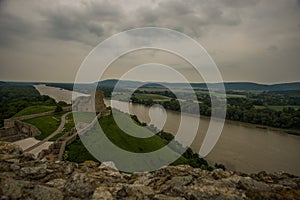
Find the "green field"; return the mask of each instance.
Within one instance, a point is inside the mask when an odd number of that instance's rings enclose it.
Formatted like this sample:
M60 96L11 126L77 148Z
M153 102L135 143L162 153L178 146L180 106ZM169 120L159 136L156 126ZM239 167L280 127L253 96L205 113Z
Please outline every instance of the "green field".
M71 113L67 115L66 118L66 123L62 132L56 135L49 140L50 141L55 141L60 137L64 135L65 133L70 132L70 130L74 127L75 127L74 121L73 118L73 114Z
M141 153L145 153L152 152L161 148L165 146L168 142L157 135L153 135L151 131L138 125L134 123L129 123L125 120L128 120L133 121L129 115L119 112L114 113L125 121L120 122L123 123L125 130L129 133L136 132L144 136L150 136L146 138L140 138L132 136L126 133L118 127L112 115L106 116L99 119L99 123L102 129L110 142L114 144L120 148L130 152ZM67 160L75 162L82 162L86 160L96 160L85 148L79 138L75 141L66 148ZM87 133L88 137L85 144L91 146L96 146L100 148L105 148L102 142L104 142L103 139L99 133L96 127ZM171 158L175 158L179 154L169 148L164 152L157 157L153 158L150 157L142 162L149 165L153 163L163 159L166 157ZM202 160L200 161L198 157L188 158L182 156L173 163L174 165L183 164L194 164L199 167L200 165L206 166L205 164L206 162ZM110 152L110 155L103 155L105 160L106 156L111 158L112 157L123 160L126 162L134 162L128 157L124 158L114 152ZM176 149L183 148L178 144L174 146L173 145L172 149ZM105 152L105 149L99 149L100 152ZM92 136L90 140L89 141L89 136Z
M61 122L61 116L65 113L57 113L59 114L45 116L31 119L27 120L24 120L24 122L31 124L35 126L41 131L41 135L34 137L39 140L43 140L57 129Z
M226 94L226 97L229 98L246 98L246 95L232 94Z
M148 139L143 139L129 135L119 128L115 122L112 115L107 116L103 117L99 120L101 127L105 132L108 138L115 144L121 148L128 151L140 153L141 152L150 152L158 149L164 146L166 144L157 136L152 136L153 134L151 131L138 125L134 126L134 124L130 123L131 119L129 116L120 112L115 112L116 115L122 115L123 120L121 122L121 126L125 128L125 131L129 133L131 132L138 133L144 136L148 136Z
M281 111L285 108L291 107L295 109L300 109L300 106L286 105L288 106L256 106L255 104L255 108L260 109L268 108L271 109L278 111Z
M18 117L28 115L40 113L51 111L54 111L56 107L57 106L45 106L39 105L41 106L30 106L25 108L14 115L13 117Z
M66 160L74 162L81 163L87 160L92 160L96 162L100 162L97 159L93 157L85 147L78 136L77 136L76 140L69 145L65 148L65 153L63 154L67 155L67 156Z
M154 101L157 100L161 101L162 100L170 100L170 98L162 95L154 94L142 94L138 93L134 95L136 96L135 97L142 100L148 100L150 99Z
M66 116L66 123L62 132L51 138L50 141L55 141L60 137L71 130L74 126L75 128L74 116L74 114L76 118L76 122L81 123L79 122L85 123L89 123L94 119L95 115L94 113L84 112L76 112L74 113L70 113L70 114Z
M74 119L76 123L88 123L92 122L96 115L95 113L87 112L74 112L73 115L73 119Z

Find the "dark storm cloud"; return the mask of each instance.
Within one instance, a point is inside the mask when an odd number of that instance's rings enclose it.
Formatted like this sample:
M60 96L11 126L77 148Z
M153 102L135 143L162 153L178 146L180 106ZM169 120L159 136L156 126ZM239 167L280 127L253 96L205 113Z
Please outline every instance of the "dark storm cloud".
M137 16L142 16L137 19L137 23L145 26L149 26L153 25L166 27L185 32L185 33L190 34L195 37L201 36L208 26L218 25L229 26L234 26L238 25L241 21L240 16L238 12L234 11L227 13L223 10L221 6L212 2L206 1L184 1L177 0L173 1L163 1L159 3L155 8L150 9L147 7L142 7L137 10Z
M88 2L83 2L76 6L62 5L55 7L51 9L44 8L40 13L45 19L45 24L44 28L50 36L65 40L73 40L86 43L90 45L95 45L95 42L99 41L99 37L109 34L111 30L111 26L120 22L124 18L122 10L120 6L112 4L108 1L86 1Z
M229 7L243 8L247 7L251 7L257 4L261 0L221 0L223 1L218 1L223 5Z
M47 1L27 0L25 4L33 6L21 8L15 3L9 7L3 9L5 13L1 18L2 38L13 37L19 34L27 35L28 33L36 37L43 36L51 37L63 40L72 40L82 42L93 46L102 36L106 36L130 28L144 26L160 26L182 31L193 36L198 37L207 29L206 26L218 25L231 26L237 26L241 21L239 13L235 11L229 12L224 11L220 5L207 1L166 1L158 2L156 7L151 7L147 5L138 7L131 13L125 13L126 8L132 5L122 5L117 2L107 1L97 1L95 0L64 3L54 1L55 3L51 4ZM224 2L227 6L236 5L245 5L232 0ZM23 9L25 10L28 17L24 19L17 12ZM250 6L250 1L245 4ZM21 29L15 30L9 31L12 29ZM32 14L32 19L29 18Z
M17 1L0 0L0 65L4 68L23 66L37 66L31 69L43 75L43 70L39 71L41 62L58 70L64 68L66 72L70 68L74 69L80 65L79 61L97 44L113 34L136 27L155 26L169 28L185 33L200 42L213 57L223 73L227 81L234 80L257 80L263 82L269 82L273 80L298 80L299 69L300 59L300 46L299 42L300 38L300 0L167 0L116 0L112 1L104 0L56 0L52 1L44 0L35 0ZM43 76L54 81L56 76L49 73ZM256 73L261 70L268 73L268 79L263 78L265 73ZM68 59L62 52L73 52L74 55L68 54ZM228 66L235 66L233 70L228 70ZM52 57L56 57L54 66ZM15 69L17 78L19 71ZM76 62L71 59L77 57ZM12 68L9 73L13 73ZM72 82L72 77L68 78Z
M31 23L19 17L8 12L6 12L5 8L7 1L3 2L2 0L0 3L0 45L11 46L9 45L14 45L14 44L20 37L25 38L29 36L31 37L33 33L29 30L32 30L34 25Z
M26 38L27 36L38 37L51 37L63 40L72 40L82 42L91 45L95 45L95 42L99 41L99 37L106 35L111 33L111 29L124 18L123 13L120 6L107 1L83 1L72 5L68 3L64 4L50 4L50 2L44 1L29 0L25 3L33 7L21 7L23 6L15 2L13 5L7 6L9 2L5 2L3 6L1 6L0 19L0 26L1 30L0 34L2 43L13 43L14 38L21 36ZM25 18L18 13L19 11L24 12Z

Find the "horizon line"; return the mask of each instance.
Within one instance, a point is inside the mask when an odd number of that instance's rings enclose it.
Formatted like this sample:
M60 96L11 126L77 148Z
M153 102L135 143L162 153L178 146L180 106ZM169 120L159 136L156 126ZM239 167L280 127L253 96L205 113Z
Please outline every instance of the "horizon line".
M300 79L299 81L281 82L265 83L261 82L247 81L232 81L214 82L209 83L203 82L190 82L189 84L208 84L233 83L251 83L263 85L270 85L285 84L296 83L300 83ZM74 84L74 82L64 82L46 81L38 81L20 80L0 80L0 82L13 83L35 83L39 84L48 83L70 84ZM123 81L137 82L146 83L161 83L180 84L186 84L188 83L182 82L166 82L162 81L156 82L158 81L148 81L130 80L120 80ZM101 80L94 82L87 82L77 83L80 84L93 84L98 82L109 81L116 80L114 81L118 81L121 79L110 78L112 79L107 79Z

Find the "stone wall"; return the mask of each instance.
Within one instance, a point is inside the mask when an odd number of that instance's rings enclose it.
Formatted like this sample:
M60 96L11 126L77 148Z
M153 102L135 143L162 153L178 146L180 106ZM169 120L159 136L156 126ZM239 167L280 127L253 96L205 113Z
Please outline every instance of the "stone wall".
M206 200L216 199L239 200L266 199L289 200L300 200L300 177L283 172L273 173L260 172L252 174L216 169L212 171L208 171L197 168L193 168L187 165L163 167L153 172L127 173L120 172L105 163L100 164L95 162L89 161L80 164L64 161L56 162L34 159L29 153L23 153L19 147L13 144L0 142L0 195L1 199L37 199L52 200L75 199L104 199L109 200L118 199L173 200L199 199Z
M22 121L34 118L46 116L55 114L55 112L54 111L50 111L48 112L40 113L18 117L7 119L4 120L4 128L0 128L0 140L5 141L11 141L9 142L15 141L29 137L33 137L41 134L41 132L34 126L30 124L23 122ZM71 111L72 107L70 106L68 107L64 107L63 110L66 111Z
M7 119L4 119L4 128L9 128L14 126L14 122L17 121L22 121L34 118L41 117L49 115L52 115L56 113L54 111L50 111L48 112L38 113L36 114L20 116L21 117L15 117ZM72 107L70 106L66 107L64 107L63 110L66 111L71 111L72 109Z
M50 145L48 149L43 150L39 153L38 158L43 159L41 158L47 157L45 158L49 157L49 159L56 160L62 160L65 149L66 146L70 144L76 139L77 135L77 133L76 128L72 128L71 131L65 134L59 138L52 144Z
M70 132L69 132L65 134L59 138L54 143L50 145L48 149L44 150L39 153L38 158L43 159L41 158L48 157L52 157L49 159L58 160L62 160L65 150L66 146L70 145L72 142L76 140L78 133L77 129L74 127L73 127ZM111 111L107 110L104 112L100 112L92 122L79 130L79 134L83 134L95 125L98 120L99 119L104 116L110 114L110 112Z
M95 111L99 113L100 112L105 112L107 111L106 106L103 99L104 99L104 93L100 90L96 90L96 92L90 96L82 96L77 98L74 102L72 106L73 107L73 111L84 112L91 112ZM94 108L95 110L92 109Z
M39 130L39 129L32 125L28 123L20 121L15 121L15 128L17 133L19 134L23 134L27 136L28 137L34 137L39 135L42 133Z
M17 121L13 121L13 126L8 128L6 128L6 127L0 130L0 140L5 141L11 141L9 142L15 141L29 137L32 137L40 135L41 133L36 127L30 124L21 121L15 120Z

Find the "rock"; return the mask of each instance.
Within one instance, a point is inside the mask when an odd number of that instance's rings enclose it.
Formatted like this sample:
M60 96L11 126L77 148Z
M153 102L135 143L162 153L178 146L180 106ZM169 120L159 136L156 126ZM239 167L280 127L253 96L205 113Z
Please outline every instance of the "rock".
M122 188L117 192L117 199L123 198L128 199L151 199L154 195L155 194L153 190L149 187L142 185L130 185L124 184Z
M62 192L55 188L48 187L40 185L38 185L34 187L33 191L33 195L32 195L34 199L47 200L62 200L64 197Z
M149 173L142 173L144 174L139 174L136 181L133 183L137 185L137 184L141 184L147 186L152 182L152 180L153 176Z
M20 166L16 164L11 164L10 167L11 170L14 171L21 169L20 168Z
M185 198L181 197L174 197L161 194L157 194L159 195L155 195L153 198L153 200L185 200Z
M22 149L17 145L12 143L0 141L0 161L9 160L9 159L18 158L22 153Z
M65 183L65 188L64 188L67 193L75 197L81 198L85 198L90 197L93 193L96 186L95 180L87 176L87 174L83 173L74 172L68 180L66 184Z
M265 183L263 182L259 182L250 178L251 177L242 177L238 183L237 186L237 188L242 189L249 190L253 190L270 191L271 189L271 187Z
M25 181L10 179L2 179L4 180L0 180L1 190L3 192L0 192L9 198L12 199L21 199L21 198L23 195L24 191L24 187L29 185L29 183Z
M99 167L100 170L104 171L107 175L112 177L123 178L122 174L119 172L115 165L112 161L107 161L109 162L102 162L100 166Z
M106 187L98 187L95 191L92 197L93 200L112 200L114 199L112 195L108 190Z
M102 169L114 171L118 171L117 167L115 165L112 161L108 161L106 162L102 162L100 166L99 165L99 169Z
M66 180L64 179L58 178L60 179L54 179L46 183L46 185L57 188L58 189L62 190L64 187L66 183Z
M193 179L193 177L191 176L184 176L182 177L174 177L169 181L166 182L166 184L168 184L172 187L176 187L185 186L189 184Z
M241 199L241 200L246 198L245 194L241 191L236 190L235 188L217 187L216 187L212 185L210 186L195 186L188 189L183 190L184 197L187 199L200 199L207 200L214 199L218 199L223 200L221 199L233 200L237 200Z
M99 164L99 163L89 160L85 161L84 161L83 165L84 165L90 168L96 168Z
M40 165L39 165L35 167L24 167L20 169L20 171L19 176L24 177L26 177L28 179L40 179L46 176L47 174L47 166L46 164L42 164Z
M283 179L285 180L280 180L279 183L281 185L292 188L297 188L298 184L293 180L291 179Z
M31 161L35 160L35 155L31 153L27 152L24 152L20 158L20 163L25 162Z
M231 176L232 175L229 171L225 171L221 169L216 169L211 173L213 174L211 174L214 179L219 180L217 179L227 178Z
M104 162L98 168L98 164L93 162L87 162L80 164L62 161L50 161L46 160L42 161L31 157L31 155L22 153L18 146L8 143L0 142L0 154L2 159L0 161L0 195L1 199L48 199L54 200L63 199L68 200L91 199L144 199L167 200L198 199L281 199L295 200L300 199L300 178L296 176L285 173L281 173L269 174L265 172L261 172L256 174L248 174L239 172L225 171L217 169L212 172L184 165L180 166L167 166L153 172L148 172L127 174L118 171L112 162Z

